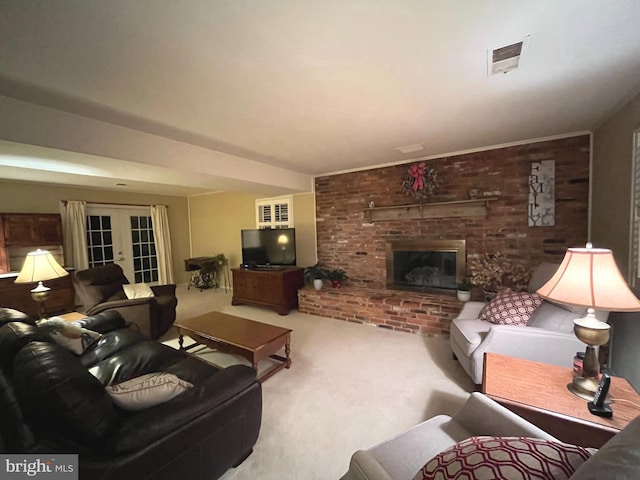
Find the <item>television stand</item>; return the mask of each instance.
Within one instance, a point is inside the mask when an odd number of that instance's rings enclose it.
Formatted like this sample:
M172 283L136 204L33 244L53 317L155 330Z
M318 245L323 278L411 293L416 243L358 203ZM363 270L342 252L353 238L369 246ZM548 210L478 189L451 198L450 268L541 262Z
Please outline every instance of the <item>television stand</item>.
M303 268L297 267L284 267L280 266L267 269L248 269L232 268L233 284L232 306L245 304L259 306L274 310L281 315L287 315L291 309L298 307L298 289L304 286Z
M256 270L269 271L281 271L285 269L285 267L281 266L263 265L259 265L255 267Z

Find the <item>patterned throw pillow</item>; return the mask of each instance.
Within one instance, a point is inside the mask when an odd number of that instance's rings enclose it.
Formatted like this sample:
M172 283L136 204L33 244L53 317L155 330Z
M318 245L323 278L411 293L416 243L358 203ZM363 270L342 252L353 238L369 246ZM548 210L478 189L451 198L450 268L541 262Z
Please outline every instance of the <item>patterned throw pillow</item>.
M69 350L77 355L81 355L88 348L101 338L102 334L77 326L58 317L50 317L52 318L38 322L38 328L42 331L50 335L56 343Z
M522 292L516 292L506 289L499 292L480 312L479 319L502 325L526 325L533 312L539 307L543 299L534 293Z
M109 394L116 405L123 409L134 411L142 410L168 401L184 392L188 388L193 387L192 383L182 380L173 374L162 372L156 372L139 376L123 382L105 387L107 393Z
M413 480L534 480L560 480L569 479L578 467L593 454L595 450L557 442L525 437L471 437L447 449L429 461L415 476Z

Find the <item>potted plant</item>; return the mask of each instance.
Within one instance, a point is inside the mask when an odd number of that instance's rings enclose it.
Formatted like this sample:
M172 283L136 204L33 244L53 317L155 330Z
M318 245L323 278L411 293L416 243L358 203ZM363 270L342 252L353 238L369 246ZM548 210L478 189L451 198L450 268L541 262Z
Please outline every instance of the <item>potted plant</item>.
M327 278L331 281L334 288L339 288L344 282L348 277L345 271L341 269L333 269L326 272Z
M305 283L313 285L316 290L320 290L323 285L323 279L326 278L326 271L322 268L319 262L314 265L305 268L304 273L304 277Z
M457 289L457 297L459 301L466 302L470 300L471 296L471 291L472 285L468 278L466 278L458 284Z

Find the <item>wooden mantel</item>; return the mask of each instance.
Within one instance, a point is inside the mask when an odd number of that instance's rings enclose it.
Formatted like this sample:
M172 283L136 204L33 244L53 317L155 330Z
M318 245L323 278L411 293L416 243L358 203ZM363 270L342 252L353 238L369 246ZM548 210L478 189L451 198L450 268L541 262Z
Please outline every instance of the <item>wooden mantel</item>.
M439 218L467 217L486 216L487 205L491 201L497 200L497 198L484 198L479 199L429 203L367 208L365 210L365 214L369 222L380 221L414 219Z

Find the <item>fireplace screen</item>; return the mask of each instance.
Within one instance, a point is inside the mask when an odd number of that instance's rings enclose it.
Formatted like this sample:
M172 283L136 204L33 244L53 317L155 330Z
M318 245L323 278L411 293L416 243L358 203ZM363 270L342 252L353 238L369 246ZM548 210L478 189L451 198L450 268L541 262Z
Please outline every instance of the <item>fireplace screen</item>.
M387 243L387 288L419 290L426 291L432 289L438 289L455 290L464 277L465 267L465 240L453 240L449 241L396 241Z

